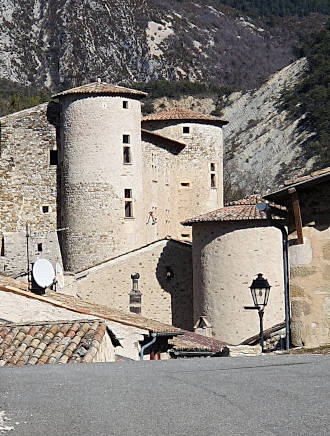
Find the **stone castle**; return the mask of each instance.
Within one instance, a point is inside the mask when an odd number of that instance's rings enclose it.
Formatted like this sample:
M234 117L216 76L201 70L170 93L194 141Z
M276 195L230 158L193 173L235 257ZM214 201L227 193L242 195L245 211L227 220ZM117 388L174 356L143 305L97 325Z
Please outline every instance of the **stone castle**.
M227 121L181 108L176 108L144 117L141 114L141 100L147 95L143 92L98 82L65 91L54 96L51 102L1 118L0 197L1 273L16 277L25 276L28 260L31 264L39 257L46 257L53 263L62 262L66 273L66 286L63 291L97 302L128 310L128 297L131 287L130 273L137 271L141 274L140 286L143 296L142 314L186 328L193 327L192 293L191 230L180 223L194 215L223 207L222 173L223 155L223 128Z

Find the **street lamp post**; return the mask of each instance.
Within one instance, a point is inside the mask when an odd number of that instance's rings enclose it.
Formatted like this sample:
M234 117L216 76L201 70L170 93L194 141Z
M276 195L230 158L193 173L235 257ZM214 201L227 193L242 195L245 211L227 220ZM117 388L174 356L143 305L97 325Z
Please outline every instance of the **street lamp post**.
M254 303L254 307L245 306L245 309L250 309L258 310L259 319L260 327L260 345L263 352L264 350L263 324L263 318L265 306L267 305L269 297L270 291L271 286L269 285L268 280L263 277L262 273L259 273L256 279L253 280L251 286L250 285L251 295Z

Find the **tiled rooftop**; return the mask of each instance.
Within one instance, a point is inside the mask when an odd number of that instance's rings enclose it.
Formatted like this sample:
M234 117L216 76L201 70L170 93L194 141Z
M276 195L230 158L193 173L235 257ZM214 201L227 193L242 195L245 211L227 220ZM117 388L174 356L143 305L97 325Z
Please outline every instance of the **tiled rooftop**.
M180 329L167 324L152 320L136 314L110 308L106 306L92 303L86 302L74 297L51 291L47 291L46 295L40 296L27 291L27 285L19 281L5 277L0 275L0 290L13 293L47 303L79 313L115 322L151 332L172 332L176 333L184 331L184 335L180 336L170 341L175 348L201 350L220 351L225 344L224 342L211 338L205 338L204 336Z
M105 322L98 320L85 321L79 320L69 322L65 321L47 322L38 322L18 324L16 323L0 324L0 366L13 366L73 363L87 363L92 362L99 349L106 330Z
M184 331L184 336L178 336L169 341L173 346L174 349L179 350L202 351L209 351L216 352L221 351L223 347L229 344L219 340L201 335L194 333L195 332Z
M97 81L89 84L84 85L64 91L56 94L51 97L55 98L71 94L107 94L114 95L112 94L125 95L131 95L136 96L143 97L147 96L147 93L132 89Z
M298 192L306 189L310 189L314 186L320 183L328 182L330 178L330 167L327 167L320 170L312 172L308 175L285 181L284 183L284 187L282 187L276 191L265 195L265 198L276 202L277 203L288 204L289 199L290 195L288 191L291 188L295 188Z
M228 221L260 220L264 220L267 219L266 213L263 211L259 211L256 206L257 203L263 203L262 198L258 195L252 195L245 198L231 203L227 206L205 214L194 217L183 222L183 225L190 225L194 223L203 222Z
M164 111L151 114L143 117L142 121L154 121L171 120L194 121L207 121L211 124L221 125L228 124L228 122L218 117L210 116L212 115L207 115L197 112L183 108L178 106L174 108Z
M290 180L286 180L284 183L285 186L290 186L299 183L312 180L324 175L329 174L330 174L330 167L329 167L322 169L311 173L311 174L294 179Z

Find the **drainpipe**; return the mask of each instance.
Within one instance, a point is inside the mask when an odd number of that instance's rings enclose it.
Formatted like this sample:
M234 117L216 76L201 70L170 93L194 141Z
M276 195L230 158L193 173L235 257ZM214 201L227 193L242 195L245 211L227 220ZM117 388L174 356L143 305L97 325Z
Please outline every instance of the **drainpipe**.
M152 345L156 342L157 337L157 333L151 333L151 337L154 338L148 343L143 346L142 347L140 353L140 360L143 361L143 358L145 349Z
M266 204L266 211L267 217L272 226L277 228L281 231L282 235L282 245L283 259L284 281L285 307L285 315L286 337L286 349L289 350L291 342L291 332L290 321L291 317L290 312L290 301L289 278L288 250L288 234L286 229L284 225L278 223L272 218L270 209L269 204Z
M284 280L285 302L285 313L286 335L286 349L288 350L290 349L291 335L290 318L291 320L290 309L290 300L289 277L288 253L288 234L285 226L275 223L273 224L281 231L282 235L283 258Z

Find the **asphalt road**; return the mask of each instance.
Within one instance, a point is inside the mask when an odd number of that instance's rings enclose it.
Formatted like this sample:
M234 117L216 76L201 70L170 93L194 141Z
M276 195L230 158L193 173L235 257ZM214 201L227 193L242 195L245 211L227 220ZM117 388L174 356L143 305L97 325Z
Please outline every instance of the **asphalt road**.
M218 436L239 435L330 435L330 356L305 355L301 356L268 356L249 358L223 358L98 364L48 365L41 367L0 368L1 393L0 400L0 433L26 436L99 435L150 435L154 436L191 435L214 435Z

